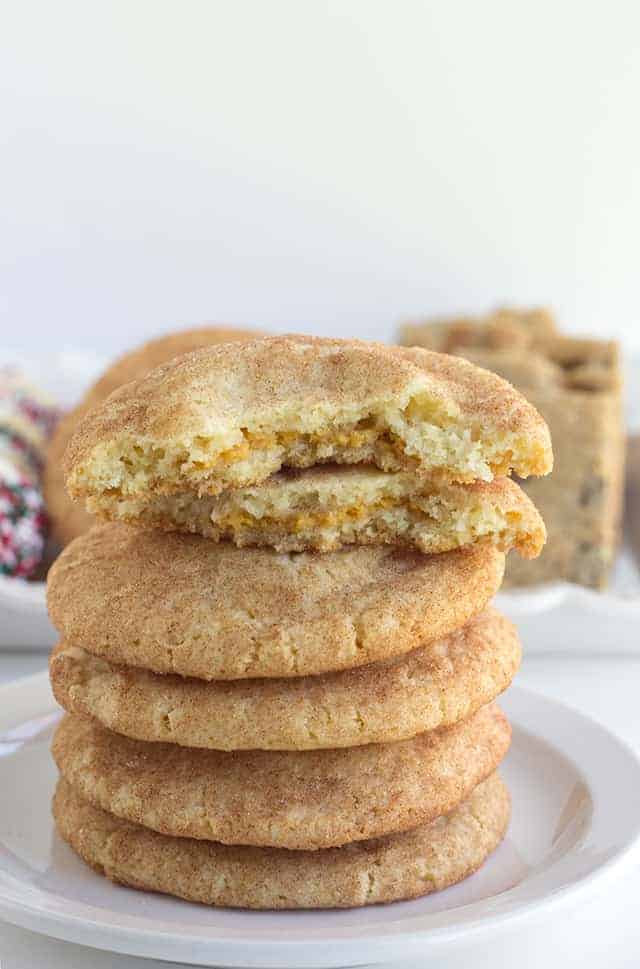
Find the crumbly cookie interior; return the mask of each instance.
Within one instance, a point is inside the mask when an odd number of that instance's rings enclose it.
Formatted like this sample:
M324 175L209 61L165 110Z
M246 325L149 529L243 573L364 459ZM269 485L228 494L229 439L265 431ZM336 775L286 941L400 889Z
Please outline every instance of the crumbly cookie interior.
M269 545L282 552L309 549L329 551L348 544L406 544L428 553L446 551L480 541L488 541L505 551L515 546L525 557L533 557L540 552L545 537L542 524L529 505L510 507L480 490L457 485L430 485L405 474L355 473L351 476L337 469L339 487L332 487L329 475L306 487L304 477L291 483L279 476L275 485L229 491L219 498L187 492L173 495L152 495L150 499L116 498L110 495L89 501L92 510L103 517L150 526L195 533L217 540L230 540L239 545Z
M458 412L418 392L403 408L392 402L363 413L354 407L339 413L318 412L282 414L277 427L256 424L224 433L203 433L184 440L168 437L163 439L123 434L95 446L88 456L74 465L67 481L71 494L78 496L108 492L118 497L152 492L165 495L193 490L198 496L215 495L226 489L262 481L282 467L304 468L328 462L345 464L372 463L382 470L419 469L451 481L489 480L514 468L520 475L547 471L544 447L528 440L525 434L471 425Z

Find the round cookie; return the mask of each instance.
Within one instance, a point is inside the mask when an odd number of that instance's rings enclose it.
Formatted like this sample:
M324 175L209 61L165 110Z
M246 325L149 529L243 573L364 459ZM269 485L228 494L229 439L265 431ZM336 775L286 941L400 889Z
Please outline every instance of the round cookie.
M62 461L65 450L78 424L85 415L103 401L116 389L132 380L140 378L159 365L175 357L204 346L237 340L254 339L258 334L254 331L216 327L201 327L189 330L174 332L151 340L118 358L87 391L80 403L59 422L49 444L42 482L44 496L55 539L62 545L88 530L95 521L82 504L71 500L66 491Z
M344 908L419 897L452 885L476 871L503 838L509 822L510 802L508 791L496 773L477 787L469 798L450 813L411 831L337 848L307 851L225 845L187 838L173 838L117 818L89 804L63 778L59 781L52 808L59 833L88 864L113 881L136 888L170 894L194 902L218 906L257 909Z
M182 746L227 750L241 749L309 750L398 741L466 719L508 687L519 665L521 649L514 625L491 608L445 639L430 644L393 661L315 677L209 682L169 675L162 676L136 668L116 666L81 649L60 644L51 655L50 668L52 688L57 701L70 712L93 717L109 729L138 740L175 743Z
M488 544L431 556L384 547L360 547L324 554L278 554L266 548L241 548L179 533L144 532L119 524L99 525L70 544L53 565L48 578L48 605L51 618L67 646L78 646L114 662L166 673L210 679L301 676L357 667L402 654L456 630L485 606L501 585L505 555Z
M461 359L417 348L392 347L354 340L327 339L293 335L211 347L178 358L118 390L79 424L64 458L68 489L74 497L100 498L105 513L105 500L187 492L215 495L227 488L256 484L283 467L307 467L325 462L372 463L384 470L418 469L451 481L487 480L514 471L521 477L549 472L553 464L549 429L532 405L506 381Z
M297 752L256 750L236 753L180 748L171 744L150 744L118 736L86 718L67 716L58 727L51 751L62 775L86 800L116 816L172 836L189 837L225 843L307 850L322 849L408 830L450 812L498 767L509 746L510 728L502 712L494 705L481 709L467 721L394 744L380 744L330 750Z

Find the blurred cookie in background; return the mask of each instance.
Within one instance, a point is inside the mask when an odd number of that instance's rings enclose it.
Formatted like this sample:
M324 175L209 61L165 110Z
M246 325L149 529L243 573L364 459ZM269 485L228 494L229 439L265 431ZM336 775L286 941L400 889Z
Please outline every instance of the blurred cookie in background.
M555 461L553 472L547 479L520 482L523 488L539 510L547 526L548 539L544 551L535 562L508 561L504 585L524 585L561 580L601 589L607 584L618 547L624 483L624 435L622 411L622 382L619 349L615 342L570 337L559 334L550 311L503 309L477 318L438 319L404 325L400 332L400 342L461 356L500 375L517 387L544 417L551 432Z
M237 340L251 339L261 335L259 331L217 327L202 327L183 331L173 332L151 340L118 358L88 390L77 406L63 417L52 436L47 452L43 476L43 493L54 540L63 547L92 526L94 518L86 512L82 503L72 501L66 493L61 463L67 444L81 418L120 386L142 376L155 367L175 357L205 346Z
M548 308L516 309L503 306L483 316L467 316L439 318L407 323L402 326L400 332L400 343L409 346L421 346L438 352L462 355L462 349L472 347L497 350L520 350L536 348L558 333L555 318Z
M640 568L640 434L635 434L628 437L627 442L626 488L625 505L625 531L631 546L636 564Z

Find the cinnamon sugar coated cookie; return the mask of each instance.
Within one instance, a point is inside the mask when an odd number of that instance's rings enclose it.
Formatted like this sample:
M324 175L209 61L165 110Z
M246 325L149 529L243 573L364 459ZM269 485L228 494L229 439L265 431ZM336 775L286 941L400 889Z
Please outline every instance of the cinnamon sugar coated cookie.
M398 348L357 341L288 336L210 347L176 359L114 393L104 404L85 417L72 438L65 459L68 489L74 497L96 499L102 511L126 497L142 501L156 494L217 495L226 488L259 483L283 467L307 467L320 463L372 463L384 470L417 470L450 481L491 480L514 469L521 477L549 472L552 462L550 438L544 421L519 393L500 378L465 361L417 348Z
M281 555L263 547L242 549L176 533L144 532L118 524L97 526L67 547L51 568L48 580L48 605L51 618L67 646L77 646L116 663L138 666L157 672L211 679L300 676L356 667L397 656L447 635L485 607L501 584L505 555L488 544L432 556L382 547L356 547L332 553Z
M218 906L257 909L344 908L419 897L452 885L476 871L504 837L510 817L510 797L498 774L493 774L451 813L407 832L341 847L309 851L222 845L214 842L170 837L121 819L91 805L62 778L58 784L52 808L59 834L90 866L113 881L136 888L170 894L194 902Z
M92 717L113 731L140 740L223 750L254 749L307 750L399 741L465 719L499 695L512 682L520 661L521 649L514 625L491 608L449 636L391 661L321 676L220 682L155 674L142 669L114 665L79 648L61 644L54 650L50 663L51 686L58 703L72 713Z
M308 850L322 849L411 829L451 811L497 768L508 748L511 728L497 706L484 707L466 722L397 743L318 751L249 751L238 753L184 749L168 744L151 744L124 738L85 718L66 716L56 731L52 751L62 775L88 801L114 815L171 836L196 838L226 843Z

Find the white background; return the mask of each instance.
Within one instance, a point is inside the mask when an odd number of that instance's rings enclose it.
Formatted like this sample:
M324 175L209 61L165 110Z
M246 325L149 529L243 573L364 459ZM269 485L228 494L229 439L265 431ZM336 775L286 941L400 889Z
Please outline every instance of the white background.
M79 347L112 353L171 326L208 320L390 339L397 320L409 315L486 308L497 302L551 303L568 329L620 337L639 346L638 303L640 4L630 1L486 0L329 0L131 0L32 2L4 2L0 30L0 345L17 350Z

